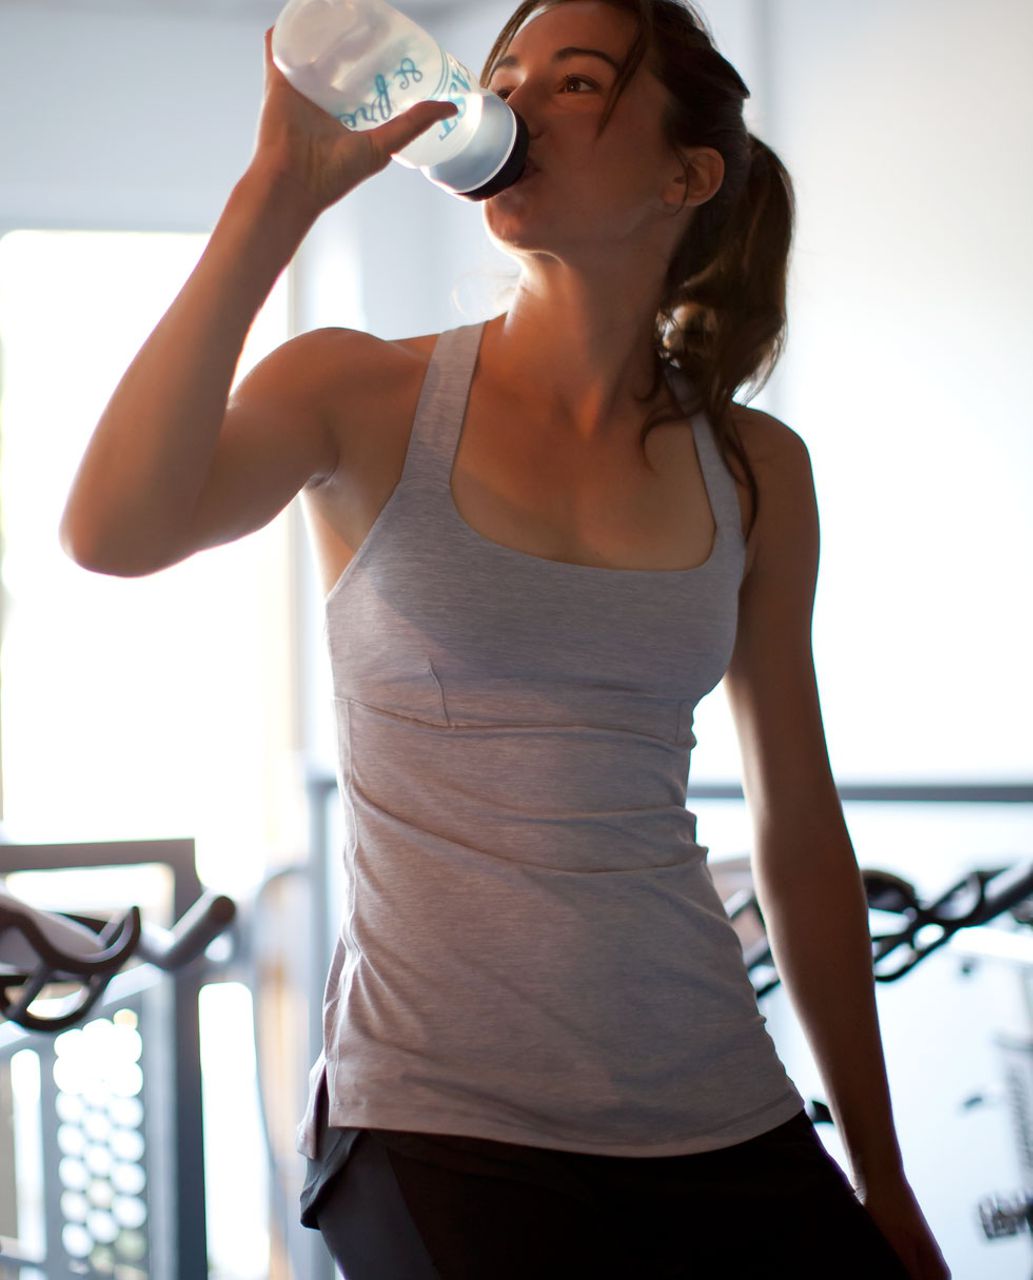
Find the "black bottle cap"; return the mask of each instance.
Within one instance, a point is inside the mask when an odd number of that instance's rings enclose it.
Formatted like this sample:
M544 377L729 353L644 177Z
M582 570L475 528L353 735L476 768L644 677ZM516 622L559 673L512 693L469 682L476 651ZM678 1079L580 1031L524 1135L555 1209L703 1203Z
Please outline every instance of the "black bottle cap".
M462 198L473 201L482 201L490 198L514 184L521 176L525 168L529 146L529 130L525 120L515 111L517 133L511 153L499 172L486 184L469 192L458 193Z

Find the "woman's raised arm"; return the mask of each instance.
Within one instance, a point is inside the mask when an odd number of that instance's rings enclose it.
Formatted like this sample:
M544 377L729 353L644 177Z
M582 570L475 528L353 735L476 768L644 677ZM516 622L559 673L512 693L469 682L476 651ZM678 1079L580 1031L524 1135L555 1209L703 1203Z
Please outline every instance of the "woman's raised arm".
M277 350L241 384L231 404L230 389L247 334L274 284L321 213L390 162L389 158L435 122L457 111L453 103L425 102L362 134L350 131L295 90L271 60L271 27L265 35L265 91L252 163L233 189L198 264L123 376L97 423L73 483L60 526L61 545L75 561L98 572L131 576L157 571L203 548L241 535L267 522L311 479L334 469L337 446L315 395L303 378L327 332L301 335Z

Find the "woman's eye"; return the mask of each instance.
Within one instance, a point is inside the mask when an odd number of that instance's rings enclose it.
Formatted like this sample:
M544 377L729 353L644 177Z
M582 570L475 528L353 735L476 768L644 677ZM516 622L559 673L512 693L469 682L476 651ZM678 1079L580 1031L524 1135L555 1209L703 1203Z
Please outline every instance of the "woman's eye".
M596 87L594 82L582 76L576 75L568 75L563 78L561 83L565 85L572 81L577 81L587 85L592 88ZM504 100L512 90L509 88L501 88L494 91L496 95Z

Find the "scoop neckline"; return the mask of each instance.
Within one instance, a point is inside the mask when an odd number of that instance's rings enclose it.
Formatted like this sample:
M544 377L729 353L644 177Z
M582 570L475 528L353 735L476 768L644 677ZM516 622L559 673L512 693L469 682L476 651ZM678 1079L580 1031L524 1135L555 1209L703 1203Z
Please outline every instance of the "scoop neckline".
M452 488L452 479L467 415L473 376L471 371L470 386L460 412L460 419L445 477L446 505L454 522L471 541L509 557L554 567L560 571L575 571L599 574L631 576L680 577L698 573L712 567L725 534L725 524L720 518L700 443L700 434L697 428L701 414L697 413L688 419L704 485L715 528L712 543L706 558L698 565L677 569L626 568L587 564L545 557L497 542L472 527L459 511ZM677 403L682 407L682 401L677 388L671 385ZM671 369L665 369L665 375L670 386L673 381Z

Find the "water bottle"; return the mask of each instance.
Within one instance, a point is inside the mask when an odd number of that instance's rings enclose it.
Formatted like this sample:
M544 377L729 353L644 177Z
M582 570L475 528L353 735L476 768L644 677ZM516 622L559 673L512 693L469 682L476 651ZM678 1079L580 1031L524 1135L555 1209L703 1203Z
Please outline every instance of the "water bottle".
M485 200L515 183L524 171L529 143L527 124L497 95L481 88L470 71L416 23L383 0L289 0L273 26L272 59L293 87L352 131L372 129L424 99L451 101L459 113L437 123L392 157L406 167L419 169L429 180L456 197L474 201Z

